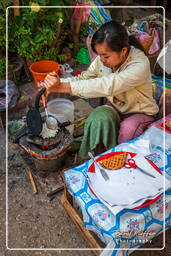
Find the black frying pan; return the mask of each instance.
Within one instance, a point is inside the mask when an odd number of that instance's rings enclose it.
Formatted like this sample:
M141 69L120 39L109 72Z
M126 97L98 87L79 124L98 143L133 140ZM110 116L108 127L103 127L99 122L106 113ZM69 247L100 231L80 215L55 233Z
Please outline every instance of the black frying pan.
M39 91L38 91L37 95L36 95L34 107L31 107L27 113L26 123L27 123L26 125L17 132L13 141L14 143L18 143L20 138L25 135L30 134L36 136L37 136L41 133L42 129L42 118L39 111L39 107L40 99L43 93L45 92L46 88L44 87Z

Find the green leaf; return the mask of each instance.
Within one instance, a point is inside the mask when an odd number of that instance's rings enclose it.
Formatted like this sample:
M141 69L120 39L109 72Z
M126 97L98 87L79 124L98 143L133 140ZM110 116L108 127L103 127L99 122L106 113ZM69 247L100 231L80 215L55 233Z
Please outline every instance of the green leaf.
M38 43L44 40L46 38L41 34L39 34L35 36L33 40L35 43Z
M24 41L23 43L22 41L21 47L24 48L28 47L29 46L29 42L28 41Z
M57 18L58 17L59 18L63 18L63 13L59 11L56 13Z
M40 5L45 6L46 6L46 0L36 0L31 2L34 2Z
M50 0L49 3L50 6L62 6L63 5L63 1L61 0Z
M6 61L5 57L4 57L0 59L0 78L3 78L5 75L6 65Z
M73 43L69 43L68 46L71 50L72 49L74 48L74 44Z
M51 31L51 29L47 27L45 27L44 29L43 27L43 32L47 32L46 33Z

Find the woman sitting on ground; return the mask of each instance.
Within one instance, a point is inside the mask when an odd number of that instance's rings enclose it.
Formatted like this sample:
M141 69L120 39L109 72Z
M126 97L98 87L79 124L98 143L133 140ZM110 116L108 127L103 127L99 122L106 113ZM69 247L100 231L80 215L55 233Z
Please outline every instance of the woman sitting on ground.
M113 21L111 21L102 25L98 31L93 36L91 46L93 50L98 56L91 64L87 71L81 73L79 76L66 79L61 79L52 72L45 79L45 84L47 91L47 95L54 92L67 93L87 98L106 97L107 101L106 105L100 106L93 110L89 116L85 124L83 137L79 153L82 158L87 158L88 151L94 151L95 155L101 153L116 145L133 139L141 135L149 123L154 121L154 116L158 111L158 107L152 95L152 85L150 67L149 61L142 47L138 41L127 33L126 29L121 25Z

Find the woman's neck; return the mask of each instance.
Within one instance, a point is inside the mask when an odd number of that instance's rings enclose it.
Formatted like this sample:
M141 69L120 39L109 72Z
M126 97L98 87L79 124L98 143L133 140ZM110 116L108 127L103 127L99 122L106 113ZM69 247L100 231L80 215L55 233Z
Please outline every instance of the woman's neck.
M127 51L123 59L120 64L112 68L113 72L114 72L119 68L120 68L121 65L125 62L128 57L130 51L130 47L126 49L128 50Z

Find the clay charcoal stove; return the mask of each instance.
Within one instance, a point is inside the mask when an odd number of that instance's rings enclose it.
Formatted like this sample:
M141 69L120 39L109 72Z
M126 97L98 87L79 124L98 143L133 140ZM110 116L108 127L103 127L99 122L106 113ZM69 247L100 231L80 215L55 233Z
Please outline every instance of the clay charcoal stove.
M35 164L37 170L44 171L57 171L62 165L63 160L67 151L72 143L73 137L66 128L64 127L68 125L68 122L62 124L57 120L58 125L55 130L49 129L46 123L46 117L43 117L39 111L40 105L40 97L45 93L46 88L41 88L36 95L34 106L30 108L27 113L25 126L17 132L13 141L14 143L18 143L20 147L26 151L32 158Z
M63 162L65 155L71 144L73 139L72 135L69 133L67 129L63 128L58 130L57 130L55 135L54 137L44 138L41 136L35 136L26 134L20 138L18 143L20 147L26 151L32 158L33 159L37 169L41 171L57 171L61 166Z

